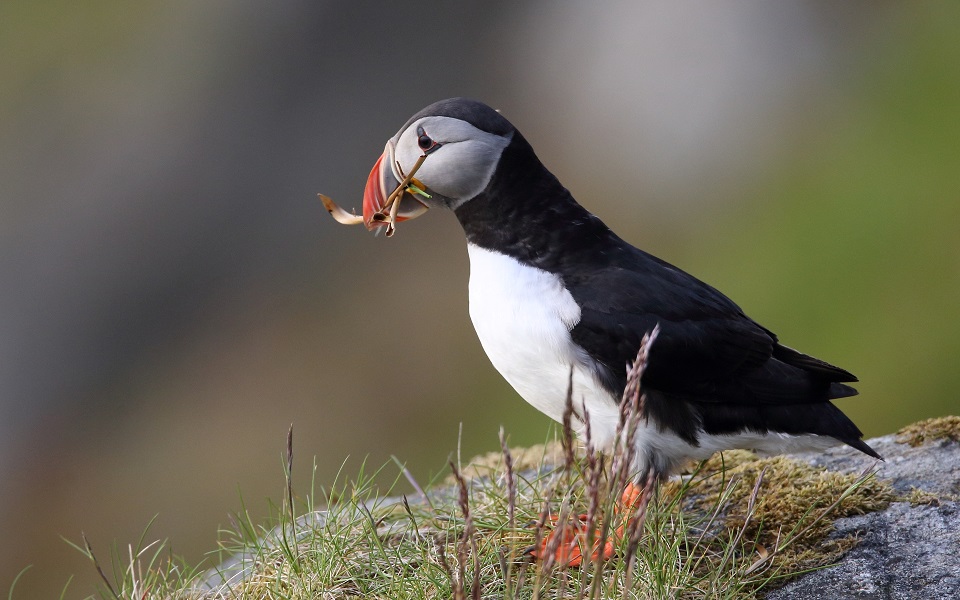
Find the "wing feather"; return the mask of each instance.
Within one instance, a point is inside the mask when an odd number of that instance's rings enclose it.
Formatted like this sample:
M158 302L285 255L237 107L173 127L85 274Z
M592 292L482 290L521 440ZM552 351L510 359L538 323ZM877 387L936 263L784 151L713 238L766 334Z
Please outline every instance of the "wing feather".
M848 395L855 390L846 386L831 387L832 382L857 380L850 373L779 344L775 335L745 315L739 306L717 290L681 270L630 246L605 266L579 271L584 273L566 283L581 307L581 319L571 332L573 339L595 360L604 383L617 395L623 387L627 362L633 359L643 334L659 324L660 332L644 380L651 389L698 403L767 404L800 404L824 402L838 394Z

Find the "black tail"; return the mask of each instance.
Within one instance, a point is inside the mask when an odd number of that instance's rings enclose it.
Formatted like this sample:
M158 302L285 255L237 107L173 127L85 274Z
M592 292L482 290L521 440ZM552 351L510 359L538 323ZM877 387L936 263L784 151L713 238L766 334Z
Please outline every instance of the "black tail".
M858 381L857 377L843 369L811 356L802 353L778 343L773 350L773 356L781 361L817 375L828 381L835 382L854 382ZM853 389L846 386L840 386L847 389Z
M861 439L839 439L844 443L872 457L880 460L884 460L883 457Z
M844 398L858 395L859 391L850 386L835 382L830 384L828 391L828 398L833 399Z

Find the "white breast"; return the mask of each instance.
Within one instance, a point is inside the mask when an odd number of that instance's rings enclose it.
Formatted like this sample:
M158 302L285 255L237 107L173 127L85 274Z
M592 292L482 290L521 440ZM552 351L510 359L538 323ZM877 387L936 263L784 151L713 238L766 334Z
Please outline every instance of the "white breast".
M524 264L510 257L470 244L468 248L470 262L469 305L471 318L482 345L493 365L527 402L557 421L562 420L572 366L574 407L586 406L590 418L596 445L603 448L612 441L617 423L617 401L596 380L589 366L589 360L571 339L570 330L579 322L581 310L557 275Z

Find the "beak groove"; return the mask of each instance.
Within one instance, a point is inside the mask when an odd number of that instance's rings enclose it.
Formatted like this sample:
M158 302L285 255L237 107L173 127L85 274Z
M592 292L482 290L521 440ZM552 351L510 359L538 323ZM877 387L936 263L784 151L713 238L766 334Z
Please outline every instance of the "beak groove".
M372 230L378 226L384 220L382 212L386 195L383 189L383 175L381 171L383 160L387 154L386 150L376 161L369 175L364 188L363 205L363 222L368 230Z

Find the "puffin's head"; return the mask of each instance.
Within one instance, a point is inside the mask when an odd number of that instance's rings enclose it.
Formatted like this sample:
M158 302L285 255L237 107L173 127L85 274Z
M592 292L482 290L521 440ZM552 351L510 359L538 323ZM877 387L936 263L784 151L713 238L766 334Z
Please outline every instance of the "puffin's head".
M383 153L376 161L366 183L363 202L363 217L348 215L325 197L321 196L329 211L341 222L364 223L369 230L387 226L387 235L391 235L396 222L415 218L433 207L456 208L484 190L492 177L503 151L512 139L515 129L510 122L489 106L477 101L461 98L453 98L434 103L418 112L387 142Z

